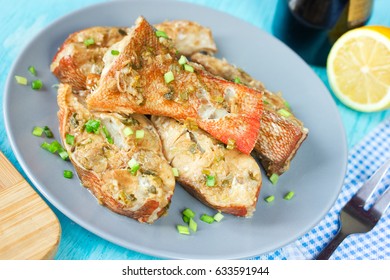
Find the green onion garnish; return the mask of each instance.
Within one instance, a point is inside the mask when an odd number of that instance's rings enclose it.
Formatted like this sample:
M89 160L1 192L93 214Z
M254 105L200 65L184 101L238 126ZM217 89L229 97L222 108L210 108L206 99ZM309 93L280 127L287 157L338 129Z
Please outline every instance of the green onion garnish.
M33 129L32 134L39 137L42 136L44 129L41 127L35 126Z
M219 212L217 213L213 216L213 217L215 221L219 222L225 217Z
M194 73L192 72L194 72L194 68L190 65L186 64L184 64L184 70L190 72Z
M195 216L195 212L189 208L185 208L187 209L183 210L182 214L185 216L187 216L189 218L194 218Z
M291 115L291 113L285 109L280 109L277 111L281 116L286 117L292 116Z
M54 153L58 152L59 156L64 160L67 160L69 157L68 153L66 151L62 146L57 140L55 140L51 143L43 142L41 145L42 148L54 154Z
M207 177L206 184L207 186L211 187L215 186L215 176L207 175L205 176Z
M64 170L63 174L64 178L70 179L73 178L73 172L69 170Z
M127 128L123 129L123 133L124 133L126 137L127 135L127 137L135 133L133 131L130 127L125 127Z
M179 175L179 172L177 168L172 168L173 175L176 177L180 176Z
M59 156L64 160L66 160L70 157L69 156L67 152L64 148L61 147L58 152Z
M29 65L28 70L32 75L36 76L37 75L36 70L34 66L30 66Z
M111 54L115 56L119 55L121 53L117 50L111 50Z
M178 61L179 64L182 65L186 64L188 62L187 58L183 55L181 55L180 59Z
M291 109L291 108L290 104L286 101L284 101L284 103L285 107L289 109L290 111Z
M138 163L136 159L132 158L128 163L128 165L130 168L130 170L129 170L132 175L136 175L136 174L140 167L140 164Z
M234 80L235 83L240 84L241 84L241 81L239 77L235 77Z
M275 173L271 175L269 179L270 179L271 183L275 185L275 183L276 185L279 179L279 176Z
M41 80L37 79L37 80L32 81L31 85L32 89L37 90L41 89L43 86L43 84Z
M284 199L286 200L290 200L294 197L295 193L293 191L289 191L289 192L285 194Z
M236 143L237 142L233 139L228 139L226 149L231 150L235 148L236 146L235 142Z
M43 142L41 145L42 148L48 151L50 151L49 148L50 148L50 144L46 142Z
M136 137L135 135L136 139L140 139L144 138L145 132L144 130L136 130Z
M17 83L23 85L27 85L28 81L26 80L28 79L22 76L15 75L15 79Z
M109 132L106 127L106 126L103 125L102 128L102 130L108 142L108 143L113 144L113 140Z
M183 215L182 218L185 223L189 223L190 218L187 216Z
M207 223L210 224L214 222L214 218L213 217L206 214L204 214L200 217L200 221L201 219L202 221Z
M160 37L168 39L170 38L168 36L164 31L158 30L155 32L156 36L160 38Z
M167 84L173 81L174 79L174 75L172 71L169 71L165 73L164 76L165 83Z
M74 144L74 138L76 138L72 135L68 134L66 134L66 143L69 145L73 146Z
M197 230L197 224L191 217L189 220L189 228L194 232L198 231Z
M50 144L49 149L49 151L52 153L54 153L60 150L61 148L62 150L62 147L60 143L56 140L55 140Z
M95 44L95 42L93 38L89 38L89 39L84 40L84 45L88 47L89 46Z
M177 229L180 234L189 235L190 233L189 228L185 226L181 225L177 225Z
M99 120L95 120L91 119L93 120L88 120L86 124L85 123L85 128L88 133L98 133L100 125L100 121Z
M267 203L273 202L271 201L274 201L275 197L272 195L268 196L264 199Z
M52 132L48 126L46 126L43 128L44 134L45 132L46 137L51 138L53 138L54 137Z

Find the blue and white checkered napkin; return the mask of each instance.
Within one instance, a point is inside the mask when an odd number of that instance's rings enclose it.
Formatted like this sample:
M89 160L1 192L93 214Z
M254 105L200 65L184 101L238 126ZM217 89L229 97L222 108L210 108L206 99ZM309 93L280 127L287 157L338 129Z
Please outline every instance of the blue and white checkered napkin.
M338 216L342 208L363 184L390 156L390 119L383 122L350 151L346 176L341 192L335 204L321 222L313 229L295 242L284 247L272 253L261 256L255 259L314 259L315 257L335 235L339 227ZM390 210L389 208L372 231L365 234L356 234L348 236L336 250L333 254L330 259L363 259L367 260L390 259ZM368 207L380 196L390 184L390 172L388 172L372 199L368 203Z

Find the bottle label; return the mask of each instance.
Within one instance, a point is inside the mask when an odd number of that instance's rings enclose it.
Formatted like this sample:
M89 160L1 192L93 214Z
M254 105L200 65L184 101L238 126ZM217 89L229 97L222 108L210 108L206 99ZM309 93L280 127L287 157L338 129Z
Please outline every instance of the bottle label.
M348 28L352 28L363 25L368 19L370 16L372 8L372 0L350 0L348 12Z

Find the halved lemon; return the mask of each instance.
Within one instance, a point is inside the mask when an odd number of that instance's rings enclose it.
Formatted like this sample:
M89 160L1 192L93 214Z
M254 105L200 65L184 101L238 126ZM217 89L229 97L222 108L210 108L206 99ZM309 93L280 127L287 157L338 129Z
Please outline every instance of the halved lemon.
M371 112L378 111L390 108L390 28L381 26L366 26L349 31L340 37L333 46L328 56L327 63L327 72L330 85L334 93L339 100L347 106L356 110L364 112Z

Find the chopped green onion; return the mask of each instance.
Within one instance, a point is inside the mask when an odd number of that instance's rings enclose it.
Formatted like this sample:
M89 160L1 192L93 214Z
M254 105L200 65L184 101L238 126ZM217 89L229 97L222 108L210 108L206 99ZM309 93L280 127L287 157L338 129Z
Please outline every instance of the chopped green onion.
M292 116L291 115L291 113L285 109L280 109L277 111L281 116L286 117Z
M215 221L219 222L225 217L219 212L217 213L213 216L213 217Z
M235 77L234 80L235 83L240 84L241 84L241 81L239 77Z
M127 137L135 133L133 131L130 127L125 127L127 128L123 129L123 133L124 133L126 137L127 135Z
M264 199L267 203L270 203L274 201L275 197L272 195L268 196Z
M173 175L176 177L180 176L179 175L179 172L177 168L172 168Z
M70 157L69 156L67 152L64 148L61 147L58 152L59 156L64 160L66 160Z
M32 75L36 76L37 74L36 70L34 66L30 66L29 65L28 70Z
M51 138L53 138L54 137L52 132L48 126L46 126L43 128L44 134L45 132L46 137Z
M74 138L76 138L72 135L68 134L66 134L66 143L69 145L73 146L74 144Z
M106 126L103 125L102 128L102 130L108 142L108 143L113 144L113 140L109 132L106 127Z
M289 191L289 192L285 194L284 199L286 200L290 200L294 197L295 193L293 191Z
M28 81L26 80L28 79L22 76L15 75L15 79L17 83L23 85L27 85Z
M211 187L215 186L215 176L207 175L205 176L207 177L206 184L207 186Z
M111 50L111 54L115 56L119 55L121 53L117 50Z
M91 45L95 44L95 42L93 38L89 38L85 40L84 41L84 45L87 47Z
M189 208L186 208L182 213L183 215L188 217L189 218L194 218L195 216L195 212Z
M179 64L182 65L186 64L188 62L187 58L183 55L181 55L180 59L178 61Z
M99 120L95 120L91 119L90 121L89 119L85 125L85 128L88 133L98 133L100 125L100 121Z
M136 137L135 135L136 139L140 139L144 138L145 132L144 130L136 130Z
M194 72L194 68L190 65L186 64L184 64L184 70L190 72L194 73L192 72Z
M41 127L35 126L33 129L32 134L39 137L42 136L44 129Z
M236 146L235 142L236 143L237 142L233 139L228 139L226 149L231 150L235 148Z
M189 220L189 228L194 232L198 231L197 230L197 224L191 217Z
M170 38L168 36L164 31L158 30L155 32L156 36L160 38L160 37L168 39Z
M62 150L62 147L60 143L56 140L55 140L50 144L49 151L52 153L54 153L60 150L61 148Z
M128 162L128 166L130 167L130 172L132 175L136 175L136 174L140 167L140 165L137 161L137 160L133 158Z
M273 185L277 184L278 180L279 180L279 176L275 173L271 175L269 179L270 179L270 180Z
M165 73L164 76L165 83L167 84L173 81L174 79L174 75L172 71L169 71Z
M37 90L41 89L43 86L43 84L41 80L37 79L37 80L32 81L31 85L32 89Z
M185 223L189 223L190 218L187 216L183 215L182 218Z
M291 107L289 103L285 100L284 103L285 107L289 109L290 111L291 109Z
M214 218L213 217L206 214L204 214L200 217L200 221L201 219L202 221L210 224L214 222Z
M42 148L48 151L50 151L49 148L50 148L50 144L46 142L43 142L41 145Z
M63 174L64 178L70 179L73 178L73 172L69 170L64 170Z
M189 235L190 233L189 228L185 226L181 225L177 225L177 229L180 234Z

